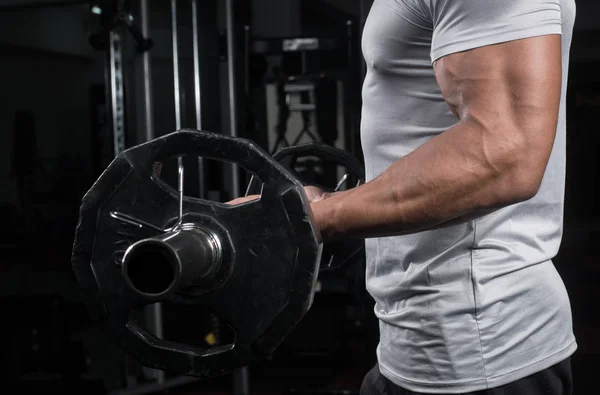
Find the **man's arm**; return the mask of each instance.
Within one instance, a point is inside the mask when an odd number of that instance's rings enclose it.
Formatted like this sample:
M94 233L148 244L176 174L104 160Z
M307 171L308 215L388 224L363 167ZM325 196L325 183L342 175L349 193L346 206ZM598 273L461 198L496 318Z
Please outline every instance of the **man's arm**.
M335 194L326 199L312 203L313 213L324 240L351 237L379 237L411 233L474 217L493 210L529 199L537 193L552 149L557 126L561 88L561 35L547 35L483 47L442 57L434 65L437 80L446 101L459 121L454 127L435 137L393 164L377 178L355 189Z

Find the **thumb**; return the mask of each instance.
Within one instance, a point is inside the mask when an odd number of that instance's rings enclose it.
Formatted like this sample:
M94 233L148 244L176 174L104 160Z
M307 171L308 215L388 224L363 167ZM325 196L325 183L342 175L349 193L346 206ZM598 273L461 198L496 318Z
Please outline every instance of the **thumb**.
M324 199L327 197L327 193L325 192L320 188L313 186L305 186L305 192L307 197L311 203L319 201Z

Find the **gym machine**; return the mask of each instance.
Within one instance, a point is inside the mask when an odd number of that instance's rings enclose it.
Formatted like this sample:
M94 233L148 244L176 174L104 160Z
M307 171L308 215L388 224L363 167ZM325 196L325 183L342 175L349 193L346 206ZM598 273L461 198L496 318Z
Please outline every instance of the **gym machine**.
M123 32L125 28L131 35L135 41L137 51L143 55L145 59L149 59L149 52L154 45L153 39L147 38L147 18L145 14L147 8L142 2L143 23L141 27L135 23L135 19L131 11L131 5L129 0L105 0L95 7L95 12L99 14L100 24L100 29L89 36L88 41L92 48L106 53L107 70L106 74L107 82L107 96L110 100L109 106L111 115L111 121L113 145L113 151L116 156L126 148L126 129L125 76L123 50Z
M351 152L356 152L356 139L357 131L355 114L359 112L359 108L352 98L359 88L355 82L359 77L357 65L355 42L355 24L349 20L339 29L341 34L331 37L275 37L265 38L252 36L251 26L246 26L244 32L245 79L256 84L256 70L266 66L257 61L267 57L281 60L263 79L263 87L267 102L277 108L275 115L267 111L264 127L268 133L265 145L272 154L283 148L304 143L319 142L341 148ZM296 126L290 129L290 121L296 113L299 119ZM247 82L245 92L247 97L257 92L251 93Z

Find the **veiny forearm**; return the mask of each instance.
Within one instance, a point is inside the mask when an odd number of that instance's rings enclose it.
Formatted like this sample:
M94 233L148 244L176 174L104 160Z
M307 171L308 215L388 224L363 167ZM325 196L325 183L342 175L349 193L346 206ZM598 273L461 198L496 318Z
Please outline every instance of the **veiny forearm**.
M466 119L444 133L432 139L411 153L393 164L377 178L355 189L335 194L327 199L313 203L312 208L324 240L352 237L381 237L411 233L437 227L446 223L472 218L503 206L527 199L534 192L524 174L530 173L521 168L530 164L523 161L519 151L524 149L520 141L501 141L503 133L485 133L477 122Z

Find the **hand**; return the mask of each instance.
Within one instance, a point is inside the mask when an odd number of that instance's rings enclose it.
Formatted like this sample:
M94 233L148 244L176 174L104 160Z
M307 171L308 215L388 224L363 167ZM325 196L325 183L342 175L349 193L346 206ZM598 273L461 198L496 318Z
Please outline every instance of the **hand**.
M330 193L326 192L320 188L315 186L306 186L304 187L307 197L311 203L314 203L323 200L327 198L331 195Z
M314 203L328 198L331 194L326 192L319 187L311 186L305 186L304 189L307 197L310 203ZM260 198L260 195L248 195L250 196L240 197L224 203L230 205L235 205L244 203L255 200Z

